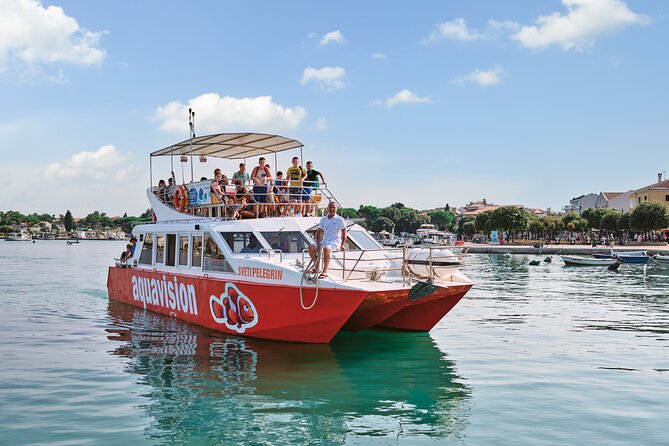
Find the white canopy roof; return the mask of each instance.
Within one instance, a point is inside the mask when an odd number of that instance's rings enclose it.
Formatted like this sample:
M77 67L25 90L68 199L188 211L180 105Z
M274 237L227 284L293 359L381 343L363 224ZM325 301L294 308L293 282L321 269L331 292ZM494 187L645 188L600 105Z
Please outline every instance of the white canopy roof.
M303 144L296 140L276 135L253 133L223 133L196 137L192 139L192 152L191 148L191 138L151 153L151 156L178 156L182 155L207 156L230 159L240 159L274 153L303 147Z

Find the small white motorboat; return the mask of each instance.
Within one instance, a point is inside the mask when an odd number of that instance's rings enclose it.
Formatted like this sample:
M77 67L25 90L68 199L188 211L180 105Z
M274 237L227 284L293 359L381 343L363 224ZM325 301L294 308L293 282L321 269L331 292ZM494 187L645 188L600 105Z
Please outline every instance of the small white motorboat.
M562 255L561 257L565 265L576 265L599 266L610 266L618 261L615 259L602 259L586 257L578 256L572 256Z

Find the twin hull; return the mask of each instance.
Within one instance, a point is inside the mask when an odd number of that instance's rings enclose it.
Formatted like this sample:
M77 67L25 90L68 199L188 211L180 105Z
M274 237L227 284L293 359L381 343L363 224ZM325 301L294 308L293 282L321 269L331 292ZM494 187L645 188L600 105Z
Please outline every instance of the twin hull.
M357 330L378 326L405 330L428 331L466 294L472 284L440 287L432 294L413 301L408 300L409 289L373 292L357 289L338 289L321 286L318 291L312 286L302 288L302 298L299 287L169 273L146 269L109 267L107 287L110 299L174 317L222 332L266 339L313 343L328 343L340 329ZM313 302L317 299L312 308L306 310Z

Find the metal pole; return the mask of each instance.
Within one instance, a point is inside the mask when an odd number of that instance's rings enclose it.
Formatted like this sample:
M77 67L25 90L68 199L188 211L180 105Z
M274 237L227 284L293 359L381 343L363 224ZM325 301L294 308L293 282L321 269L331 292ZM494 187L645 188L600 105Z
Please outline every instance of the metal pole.
M150 156L150 187L153 187L152 172L152 156Z
M193 148L192 141L195 135L194 130L194 118L195 114L189 107L189 116L190 138L190 152L191 174L191 182L193 182L194 178L194 174L193 153Z
M276 172L278 172L277 152L275 150L274 154L275 162L274 160L275 167L274 171L275 170L274 176L276 179Z

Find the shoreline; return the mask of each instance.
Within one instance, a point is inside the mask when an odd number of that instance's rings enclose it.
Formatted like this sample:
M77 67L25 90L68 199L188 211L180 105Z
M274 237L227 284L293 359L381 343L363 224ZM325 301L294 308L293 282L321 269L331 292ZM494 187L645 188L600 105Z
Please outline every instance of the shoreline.
M507 244L503 245L497 245L475 244L466 243L461 247L468 248L468 253L475 254L503 254L507 253L514 254L533 254L537 255L546 254L580 254L584 255L601 254L606 254L612 249L616 251L646 251L651 256L656 254L669 255L669 245L649 245L627 246L601 247L593 247L585 245L547 245L542 248L536 248L532 246Z

